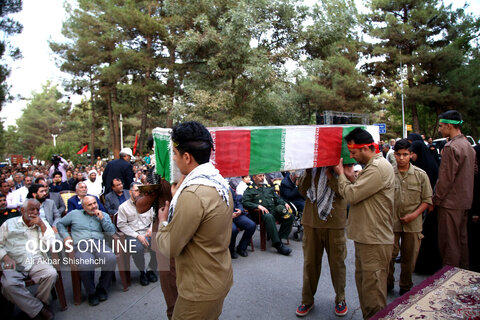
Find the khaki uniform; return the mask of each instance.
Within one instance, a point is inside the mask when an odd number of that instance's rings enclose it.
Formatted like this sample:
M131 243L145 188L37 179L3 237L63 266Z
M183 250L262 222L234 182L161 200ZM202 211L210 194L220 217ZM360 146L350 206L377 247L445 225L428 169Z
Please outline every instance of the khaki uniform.
M408 292L413 287L412 277L422 238L422 214L408 224L402 224L399 219L415 211L422 203L432 204L432 191L428 176L422 169L410 164L409 168L407 172L399 172L396 166L394 167L395 179L395 211L394 232L395 236L392 257L390 264L388 279L388 286L394 286L394 272L395 260L400 250L401 256L400 288Z
M394 196L394 175L392 166L386 161L380 153L371 158L353 184L344 175L340 175L338 181L339 194L351 205L347 228L347 236L355 242L356 271L355 272L356 284L363 315L365 319L369 318L386 306L388 268L392 252L394 239L393 228Z
M230 253L228 248L231 237L232 210L234 202L230 193L229 206L222 199L215 188L201 185L193 185L185 188L179 196L172 220L167 226L159 228L156 239L160 252L167 257L175 258L178 293L179 297L173 313L173 319L217 319L221 313L223 302L233 283L233 274Z
M307 197L302 217L302 224L304 228L303 241L304 262L302 296L302 304L308 305L314 303L314 296L317 290L318 283L321 272L322 259L324 250L328 253L327 254L332 282L336 295L335 300L336 305L345 299L346 269L344 261L346 257L347 253L345 231L347 212L346 211L346 202L338 193L338 186L336 178L328 181L328 186L336 192L332 210L326 221L320 219L318 213L316 201L313 204ZM309 172L301 177L299 183L299 192L306 197L307 190L311 187L312 174ZM315 184L317 186L320 174L318 169L315 179Z
M438 206L438 231L439 249L444 265L448 265L468 269L468 255L467 212L471 207L473 199L475 152L470 144L461 133L447 142L442 150L442 160L440 165L438 179L435 188L435 194L432 199L435 206Z

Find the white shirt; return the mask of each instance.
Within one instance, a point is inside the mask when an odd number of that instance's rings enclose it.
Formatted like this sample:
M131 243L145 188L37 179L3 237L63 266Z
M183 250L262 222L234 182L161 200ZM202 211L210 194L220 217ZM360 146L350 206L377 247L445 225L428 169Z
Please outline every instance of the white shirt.
M20 207L26 199L28 194L28 188L25 186L22 187L14 191L13 193L16 193L17 199L17 201L19 205Z
M90 179L86 180L85 183L87 187L87 194L92 195L94 195L98 197L102 194L102 183L100 178L99 180L98 176L95 181L96 182L91 182Z
M244 181L240 181L240 182L237 186L236 191L237 195L242 195L242 197L244 192L248 186Z
M20 207L21 203L18 202L20 202L18 190L14 190L16 191L10 192L6 195L7 207L7 208L11 209L15 209L19 207Z
M117 223L118 229L124 233L128 236L135 238L139 235L145 235L147 231L150 227L153 221L154 212L151 207L146 213L140 214L137 212L136 207L131 198L130 198L119 206L117 217Z
M43 235L39 226L35 226L27 227L22 217L12 218L4 222L0 228L0 260L7 254L17 263L17 270L22 270L29 271L33 264L33 260L46 256L40 249L40 242L43 242L44 248L49 249L55 239L55 235L48 222L42 219L46 227L46 231ZM29 239L36 244L36 248L32 246L30 250L26 250L26 246Z

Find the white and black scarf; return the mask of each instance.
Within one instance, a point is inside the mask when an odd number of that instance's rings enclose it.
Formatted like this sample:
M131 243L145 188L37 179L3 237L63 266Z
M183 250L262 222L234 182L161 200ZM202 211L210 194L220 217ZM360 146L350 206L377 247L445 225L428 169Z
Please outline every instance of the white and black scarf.
M326 173L327 167L323 167L317 170L319 168L313 168L312 171L311 187L307 191L307 196L309 200L313 203L317 202L317 207L319 218L324 221L326 221L333 207L333 202L335 193L327 184L328 179ZM315 185L315 179L318 170L319 174L318 182L316 187Z
M194 169L187 175L178 189L172 199L169 207L168 222L172 220L174 211L178 198L181 193L183 189L191 185L203 185L213 187L215 187L219 194L222 198L227 204L229 207L229 188L228 184L225 179L221 176L218 170L209 162L203 164L198 166Z

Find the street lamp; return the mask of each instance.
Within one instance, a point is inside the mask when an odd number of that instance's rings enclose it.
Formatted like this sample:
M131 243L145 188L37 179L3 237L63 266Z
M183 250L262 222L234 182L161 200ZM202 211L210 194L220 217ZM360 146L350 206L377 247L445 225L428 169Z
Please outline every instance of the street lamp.
M51 135L53 138L53 144L55 148L56 146L56 137L59 135L57 134L51 134Z

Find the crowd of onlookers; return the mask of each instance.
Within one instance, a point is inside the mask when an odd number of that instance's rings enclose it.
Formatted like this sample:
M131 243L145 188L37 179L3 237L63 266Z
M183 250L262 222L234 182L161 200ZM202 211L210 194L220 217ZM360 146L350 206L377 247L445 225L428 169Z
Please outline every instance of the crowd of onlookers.
M140 263L139 257L143 257L143 246L150 246L150 237L147 242L146 232L151 233L153 211L138 218L133 224L125 219L126 215L131 214L139 194L138 186L145 182L147 171L151 163L150 155L134 160L130 148L125 148L120 154L121 158L106 163L100 158L92 165L75 165L57 154L52 157L50 166L28 164L24 165L6 166L0 169L0 250L2 294L1 301L3 306L3 297L12 302L32 318L53 319L53 314L50 307L50 291L58 275L53 267L61 261L54 261L41 248L51 248L56 239L61 239L66 247L69 242L76 248L73 258L78 267L81 282L87 292L90 305L97 305L108 298L108 289L117 264L117 258L108 245L104 247L101 243L118 230L114 220L118 211L119 229L123 228L127 238L133 236L132 240L137 246L138 255L133 254L135 263ZM139 267L142 285L157 281L155 259L151 259L148 269ZM24 287L23 281L29 278L39 285L35 297ZM101 276L96 286L92 263L102 266ZM104 179L109 182L110 191L106 192ZM34 240L32 250L26 250L31 245L27 242ZM128 180L123 179L124 172ZM118 173L119 160L121 167ZM138 215L134 208L133 214Z

